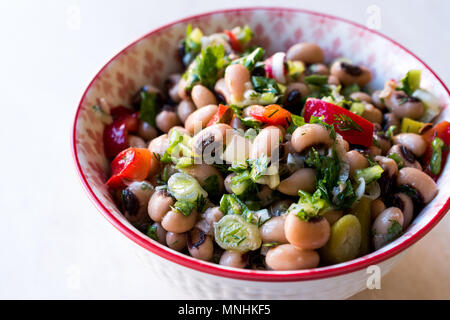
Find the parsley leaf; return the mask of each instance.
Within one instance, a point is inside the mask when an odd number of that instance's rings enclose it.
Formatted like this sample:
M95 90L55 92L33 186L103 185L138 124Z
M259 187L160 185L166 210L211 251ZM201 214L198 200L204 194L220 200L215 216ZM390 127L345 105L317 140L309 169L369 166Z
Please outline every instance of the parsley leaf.
M150 225L147 230L146 234L152 239L156 241L160 240L159 239L157 233L157 226L155 225Z
M194 203L186 201L176 201L174 205L174 209L181 213L185 216L189 216L192 212L193 208L194 210L195 205Z
M156 124L155 119L157 114L159 110L159 107L157 101L157 94L155 93L150 93L144 90L140 90L141 101L140 106L139 119L146 122L150 124L151 126L156 127Z
M229 62L228 58L225 55L225 50L222 44L217 46L209 46L202 50L201 52L195 59L183 76L187 81L186 90L191 90L194 85L199 83L211 89L213 88L217 80L219 71L225 67Z
M394 220L390 220L392 223L390 227L388 228L388 232L385 239L389 242L394 240L400 236L402 232L402 226L398 221Z
M291 134L294 132L296 128L304 125L305 123L304 117L293 114L291 114L291 122L288 128L287 129L287 133Z
M333 123L336 123L339 130L344 131L348 131L355 130L360 132L364 132L363 131L360 125L359 125L352 119L348 116L344 114L335 114L334 117L335 122Z
M305 164L316 169L316 182L317 192L321 193L320 198L325 199L329 204L333 204L338 209L342 209L349 208L356 200L356 196L350 180L340 181L340 176L341 164L336 152L335 153L334 147L331 151L331 156L320 155L316 149L312 147L306 158ZM336 194L336 189L339 188L342 184L343 190Z
M251 81L255 91L261 93L271 93L275 95L277 95L281 94L281 90L277 82L273 79L260 76L251 76Z
M244 65L247 69L251 71L254 69L257 62L262 60L264 56L264 49L260 47L257 48L247 55L240 58L232 62L232 64L240 64Z

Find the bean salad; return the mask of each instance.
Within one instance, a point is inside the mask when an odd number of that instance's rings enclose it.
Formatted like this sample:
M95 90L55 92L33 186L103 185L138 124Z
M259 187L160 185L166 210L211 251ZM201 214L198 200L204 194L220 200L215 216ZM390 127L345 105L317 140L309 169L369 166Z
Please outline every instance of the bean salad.
M372 72L367 66L357 65L344 57L329 62L318 44L302 42L269 56L263 47L259 46L250 27L244 26L209 35L189 25L177 52L184 71L168 76L163 89L147 83L129 98L129 105L111 106L104 96L92 108L105 125L103 138L105 155L111 162L107 185L125 218L147 236L163 245L196 258L229 267L265 270L296 270L314 268L348 261L377 250L401 236L417 215L438 193L436 182L445 165L450 143L450 122L435 122L442 108L435 96L420 86L421 70L410 70L400 79L388 79L383 88L371 89Z

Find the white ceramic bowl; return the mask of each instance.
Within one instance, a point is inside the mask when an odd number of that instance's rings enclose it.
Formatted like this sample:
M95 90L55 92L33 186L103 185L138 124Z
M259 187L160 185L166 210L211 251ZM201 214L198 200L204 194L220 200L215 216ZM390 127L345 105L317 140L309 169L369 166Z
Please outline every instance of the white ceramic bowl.
M449 189L443 186L450 184L450 172L448 163L438 183L440 193L421 213L401 237L379 250L363 257L340 264L308 270L275 272L235 269L197 260L161 245L135 229L120 213L104 184L108 170L108 162L104 155L102 139L103 126L93 113L91 107L99 97L106 97L112 105L122 104L129 105L131 95L143 85L149 83L160 86L169 74L181 70L176 54L177 43L184 35L188 23L201 28L206 34L247 24L254 30L256 41L271 53L287 50L292 44L302 41L315 42L323 48L328 62L337 57L346 57L371 69L373 76L372 86L380 89L389 78L398 79L410 69L422 69L422 86L437 96L445 107L450 103L450 92L432 70L417 57L399 44L376 32L346 20L318 13L295 9L277 8L244 8L213 12L190 17L159 28L138 39L115 56L99 71L84 93L76 113L73 131L73 154L80 177L90 197L103 215L120 231L139 245L139 249L145 262L149 264L149 272L158 272L175 286L180 287L191 297L227 299L299 299L303 298L320 299L339 299L349 297L365 288L368 276L367 267L371 265L380 266L382 275L388 272L410 246L430 231L445 214L450 206ZM440 119L450 119L450 110L445 108Z

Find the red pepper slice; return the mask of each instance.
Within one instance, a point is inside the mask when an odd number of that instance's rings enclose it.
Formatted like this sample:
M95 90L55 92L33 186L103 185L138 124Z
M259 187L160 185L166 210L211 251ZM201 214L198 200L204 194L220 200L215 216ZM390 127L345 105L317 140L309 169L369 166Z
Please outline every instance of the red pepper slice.
M251 106L249 112L250 116L255 119L270 125L279 125L287 127L291 122L291 113L287 110L276 104L272 104L265 107L259 105L255 105Z
M427 148L423 157L423 164L424 172L431 176L436 182L440 175L435 175L431 173L430 164L433 152L432 146L432 142L435 137L438 137L443 140L443 141L446 146L450 146L450 123L447 121L442 121L431 128L422 134L423 139L427 142ZM442 150L441 173L445 165L449 152L447 147Z
M220 104L219 103L219 107L217 111L208 123L207 126L210 126L219 123L224 123L228 124L232 119L234 113L232 109L230 107Z
M228 36L230 43L231 46L234 51L241 52L242 50L241 44L232 31L228 30L225 30L224 33Z
M373 138L374 124L346 109L319 99L308 98L305 104L304 114L304 118L306 122L310 121L311 116L319 117L324 116L323 121L328 124L333 124L334 127L337 133L341 134L344 139L350 143L367 147L373 146Z
M124 180L144 180L149 174L151 158L151 154L149 150L145 148L128 148L118 154L111 164L111 178L106 183L110 188L116 189L124 187Z

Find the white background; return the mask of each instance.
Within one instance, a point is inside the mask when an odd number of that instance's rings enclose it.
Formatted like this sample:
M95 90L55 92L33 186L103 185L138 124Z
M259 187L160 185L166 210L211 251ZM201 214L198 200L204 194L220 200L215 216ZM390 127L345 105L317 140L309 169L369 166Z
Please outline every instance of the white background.
M305 8L336 15L365 24L368 18L366 11L369 5L378 5L381 10L381 31L409 48L428 63L442 78L445 83L450 84L450 71L448 65L450 37L448 24L450 1L346 1L342 0L318 1L229 1L198 0L182 1L0 1L0 80L1 104L0 211L0 298L85 298L89 299L110 298L124 299L133 298L184 298L183 293L173 290L156 278L135 253L134 244L111 226L97 211L87 197L75 172L69 142L74 113L82 93L90 80L105 62L127 44L156 27L189 15L219 8L258 5L275 5ZM358 298L450 298L449 262L450 220L448 215L428 236L415 246L397 268L382 281L382 290L361 293Z

